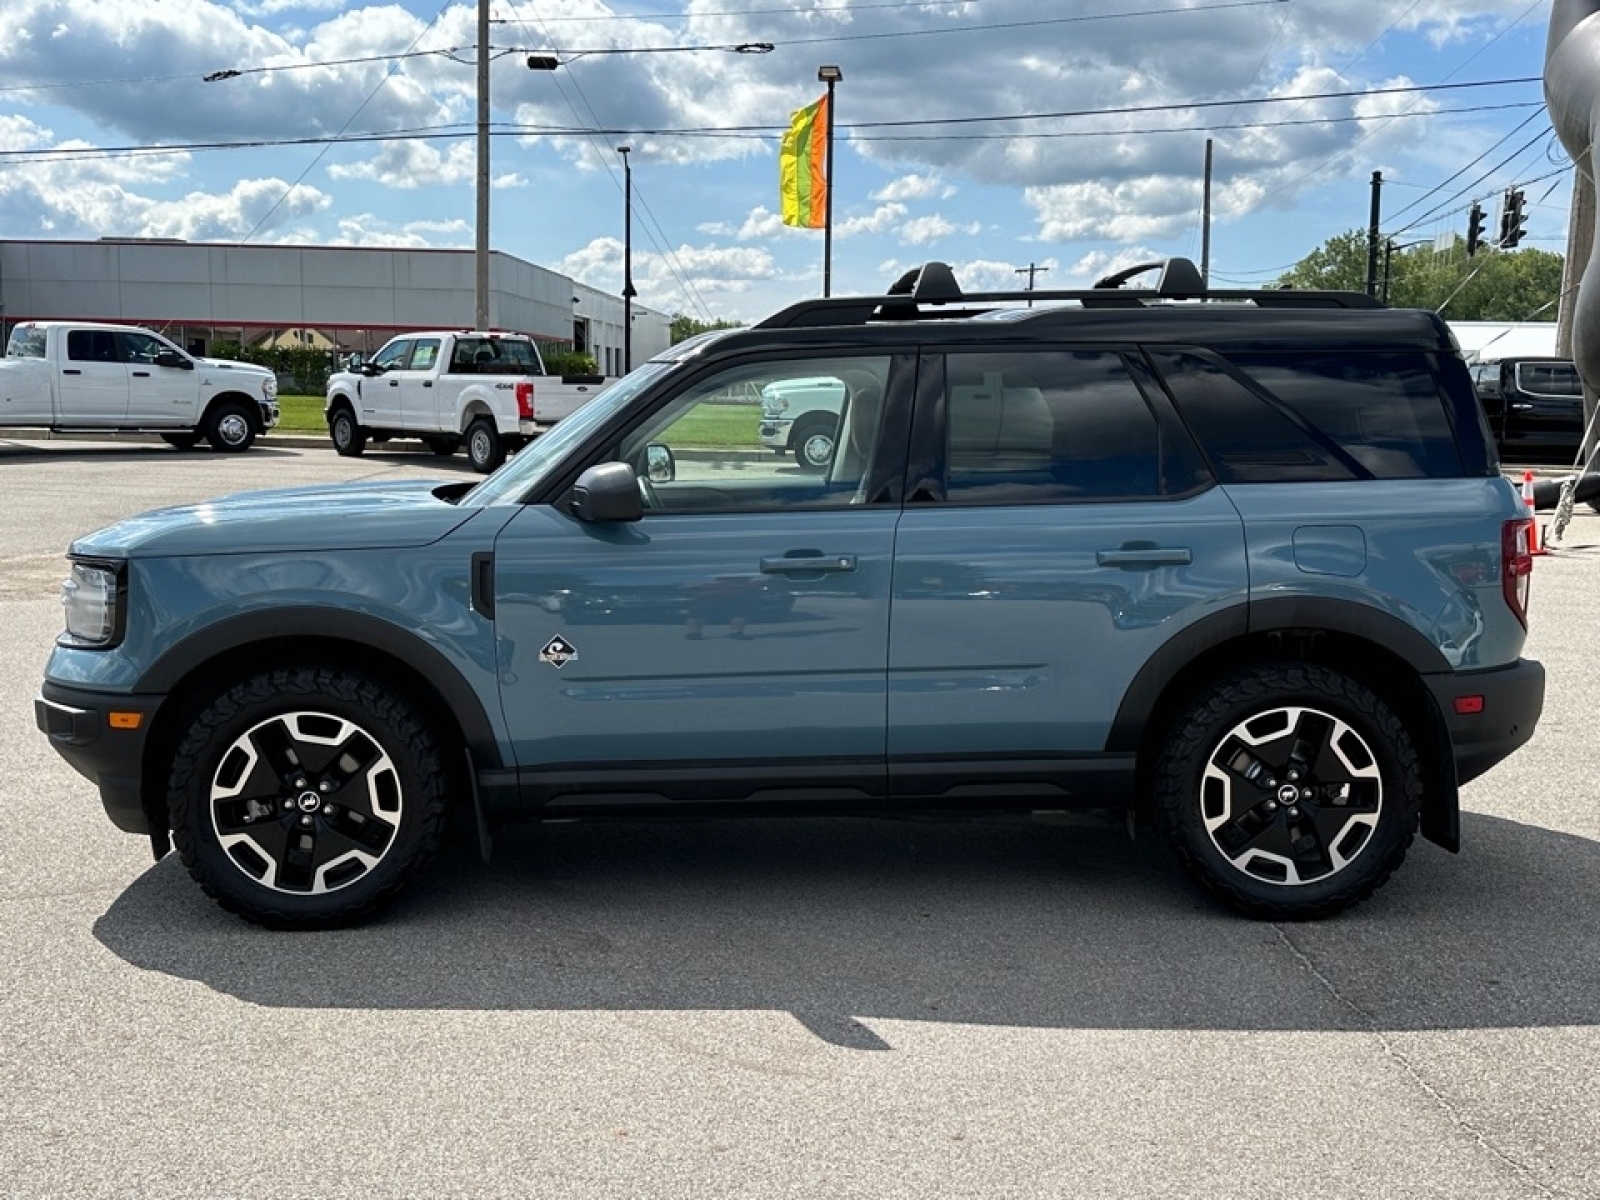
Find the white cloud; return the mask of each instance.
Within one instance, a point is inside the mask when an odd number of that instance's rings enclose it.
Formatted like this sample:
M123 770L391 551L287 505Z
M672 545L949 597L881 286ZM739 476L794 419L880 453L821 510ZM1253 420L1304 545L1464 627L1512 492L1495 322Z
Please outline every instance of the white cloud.
M331 245L425 249L432 248L464 248L473 244L473 229L466 221L414 221L396 225L369 213L339 218L337 234L328 240Z
M867 234L880 234L894 230L907 214L906 206L898 203L881 204L871 213L847 217L841 220L835 212L833 232L836 239Z
M949 198L955 195L956 188L933 177L914 173L899 177L870 194L872 200L887 202L899 202L936 197Z
M447 145L442 153L435 143L415 141L387 142L375 158L355 163L334 163L328 167L328 177L338 180L371 180L388 187L406 190L432 185L452 185L474 180L476 171L476 148L474 143L465 141Z
M940 215L935 214L906 220L897 230L900 241L908 245L926 245L958 233L976 235L982 231L981 221L959 226Z

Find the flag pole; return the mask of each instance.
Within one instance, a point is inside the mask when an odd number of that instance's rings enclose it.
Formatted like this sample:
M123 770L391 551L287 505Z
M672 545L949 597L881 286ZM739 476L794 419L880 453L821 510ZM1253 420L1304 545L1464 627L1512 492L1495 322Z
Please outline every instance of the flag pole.
M826 160L826 193L824 219L824 239L823 298L829 298L831 293L832 214L834 183L834 103L835 85L842 77L842 71L836 65L824 65L818 69L818 80L827 83Z

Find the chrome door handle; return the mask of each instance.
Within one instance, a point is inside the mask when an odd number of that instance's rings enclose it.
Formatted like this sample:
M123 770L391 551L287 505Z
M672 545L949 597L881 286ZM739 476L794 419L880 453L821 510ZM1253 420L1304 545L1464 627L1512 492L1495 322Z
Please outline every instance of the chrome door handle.
M829 555L816 552L764 558L760 560L760 569L763 573L778 574L851 572L857 569L857 556L850 554Z
M1190 565L1194 559L1190 548L1119 548L1098 550L1096 554L1097 564L1103 566L1145 566Z

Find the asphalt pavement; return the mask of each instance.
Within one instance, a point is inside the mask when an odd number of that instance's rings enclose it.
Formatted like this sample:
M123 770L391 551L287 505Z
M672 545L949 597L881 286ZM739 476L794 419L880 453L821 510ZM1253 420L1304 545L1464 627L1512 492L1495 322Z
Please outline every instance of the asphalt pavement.
M137 510L249 488L392 476L463 476L466 463L402 451L341 460L324 448L264 447L234 458L151 446L0 442L0 1046L0 1189L6 1196L1005 1197L1588 1197L1600 1186L1600 803L1599 676L1600 517L1585 510L1534 573L1530 650L1550 671L1544 720L1523 752L1466 788L1462 854L1418 843L1396 878L1359 909L1326 923L1269 925L1228 916L1195 892L1153 841L1089 819L703 821L534 826L505 831L487 869L460 838L431 875L373 925L331 934L271 934L231 918L202 897L174 856L153 864L145 842L112 829L93 794L35 731L31 699L60 618L61 551L73 536Z

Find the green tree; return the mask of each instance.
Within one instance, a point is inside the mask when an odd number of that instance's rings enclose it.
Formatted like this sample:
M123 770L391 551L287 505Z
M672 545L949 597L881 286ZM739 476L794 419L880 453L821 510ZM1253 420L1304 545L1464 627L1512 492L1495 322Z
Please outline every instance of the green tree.
M717 319L709 323L700 321L686 314L676 313L671 318L670 327L671 341L674 345L700 333L718 330L744 327L742 322L723 319Z
M1439 249L1433 243L1393 249L1388 256L1388 301L1391 306L1441 310L1448 319L1514 321L1555 319L1563 268L1563 256L1536 248L1511 251L1486 249L1469 258L1463 241L1458 240ZM1358 229L1335 235L1295 265L1277 283L1299 289L1365 290L1367 263L1367 234ZM1381 295L1385 263L1380 246L1379 269Z

